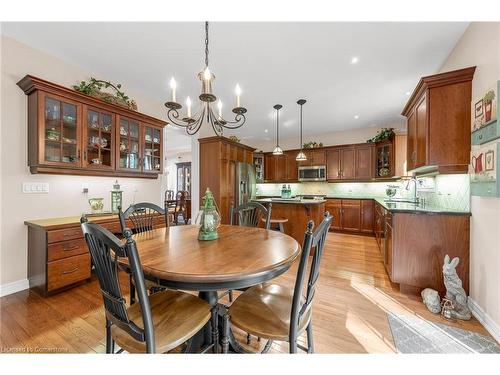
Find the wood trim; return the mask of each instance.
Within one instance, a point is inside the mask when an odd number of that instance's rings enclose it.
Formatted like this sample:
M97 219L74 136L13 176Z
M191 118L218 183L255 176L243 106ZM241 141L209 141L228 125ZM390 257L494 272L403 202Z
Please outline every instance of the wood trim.
M136 111L131 110L121 106L105 102L101 100L76 91L70 88L65 87L42 79L31 75L26 75L16 84L22 89L27 96L36 90L40 90L48 93L62 96L71 100L74 100L90 106L94 106L111 112L123 114L136 120L146 122L161 127L167 126L168 122L156 118Z
M401 114L406 117L415 105L423 93L425 91L431 88L448 85L455 83L471 81L475 72L476 66L465 68L447 72L444 73L432 75L421 78L404 108Z
M235 142L225 137L221 136L213 136L211 137L207 137L198 139L198 140L200 144L204 143L217 142L221 142L226 144L231 145L251 151L253 153L256 149L250 146L242 144L242 143Z
M104 170L99 170L95 169L89 170L82 168L70 168L46 166L30 166L30 172L33 174L39 173L48 174L58 174L90 176L118 177L142 178L153 179L158 178L158 172L156 173L128 172L119 170L112 170L108 169Z

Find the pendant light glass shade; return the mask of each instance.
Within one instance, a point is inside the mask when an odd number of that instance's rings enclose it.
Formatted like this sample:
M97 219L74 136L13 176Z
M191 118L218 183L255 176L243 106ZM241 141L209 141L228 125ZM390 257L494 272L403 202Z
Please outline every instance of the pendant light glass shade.
M302 138L303 130L303 117L302 112L303 106L306 102L306 100L302 99L301 99L296 102L300 105L300 151L296 157L296 161L306 161L307 159L306 155L305 154L302 149L303 145L303 136Z
M304 152L301 150L298 154L296 158L296 161L306 161L307 159L307 158Z
M276 146L274 150L273 151L273 155L283 155L283 151L281 147L279 145L279 111L282 107L282 105L278 104L277 104L272 107L276 110L276 121L277 126L276 124L277 131L276 129Z
M276 146L274 150L273 151L273 155L282 155L283 153L283 151L280 146Z

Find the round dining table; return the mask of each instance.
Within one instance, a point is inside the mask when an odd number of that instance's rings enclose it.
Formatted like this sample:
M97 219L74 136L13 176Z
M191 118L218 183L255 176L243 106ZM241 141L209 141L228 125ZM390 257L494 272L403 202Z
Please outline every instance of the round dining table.
M287 271L300 254L301 247L295 239L281 232L252 227L221 225L218 229L218 239L209 241L198 241L199 225L183 225L160 228L134 235L145 278L167 288L193 291L197 291L200 298L208 302L212 307L218 309L220 320L227 319L225 306L218 303L218 291L247 288L273 279ZM211 322L188 344L187 352L196 352L211 342ZM232 351L239 352L244 351L229 331L229 346ZM122 266L127 266L125 262Z

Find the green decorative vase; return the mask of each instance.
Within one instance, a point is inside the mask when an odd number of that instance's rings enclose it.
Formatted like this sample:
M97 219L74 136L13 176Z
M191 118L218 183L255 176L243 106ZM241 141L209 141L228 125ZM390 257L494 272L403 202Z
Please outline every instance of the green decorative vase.
M204 203L202 209L198 215L200 227L198 237L198 239L203 241L210 240L214 240L218 238L218 234L217 229L220 224L220 217L215 200L211 191L210 191L208 187L203 198Z

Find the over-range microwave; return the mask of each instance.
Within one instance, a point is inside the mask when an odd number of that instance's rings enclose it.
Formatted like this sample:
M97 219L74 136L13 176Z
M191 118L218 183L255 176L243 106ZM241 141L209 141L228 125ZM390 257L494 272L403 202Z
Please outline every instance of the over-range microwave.
M323 166L299 166L298 169L298 180L301 181L326 181L326 166L322 165Z

